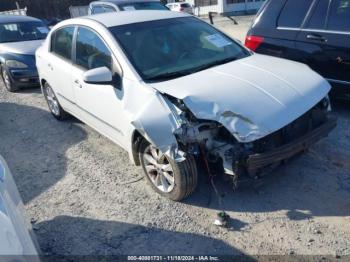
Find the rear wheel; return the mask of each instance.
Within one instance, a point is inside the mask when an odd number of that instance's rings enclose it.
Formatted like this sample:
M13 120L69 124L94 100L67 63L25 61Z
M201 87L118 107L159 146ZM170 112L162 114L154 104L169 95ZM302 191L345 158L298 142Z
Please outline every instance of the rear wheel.
M2 68L1 73L4 84L6 89L10 92L14 92L18 90L18 89L14 84L11 79L6 69L4 68Z
M63 120L67 118L69 115L61 106L53 90L49 84L47 83L45 83L43 87L43 93L46 100L49 108L52 114L55 118L59 120Z
M185 160L181 162L176 162L164 154L157 148L144 139L141 143L139 153L140 161L149 183L156 192L174 201L180 201L189 196L195 189L197 185L197 176L198 178L196 163L194 157L190 155L187 155Z

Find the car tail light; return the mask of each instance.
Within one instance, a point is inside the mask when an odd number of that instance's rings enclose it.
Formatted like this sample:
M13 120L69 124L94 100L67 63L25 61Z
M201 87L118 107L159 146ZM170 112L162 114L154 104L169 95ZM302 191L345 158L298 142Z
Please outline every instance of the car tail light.
M180 11L184 11L184 7L183 9L181 6Z
M264 38L259 36L247 36L245 40L245 46L253 51L255 51L261 44L262 43L263 43Z

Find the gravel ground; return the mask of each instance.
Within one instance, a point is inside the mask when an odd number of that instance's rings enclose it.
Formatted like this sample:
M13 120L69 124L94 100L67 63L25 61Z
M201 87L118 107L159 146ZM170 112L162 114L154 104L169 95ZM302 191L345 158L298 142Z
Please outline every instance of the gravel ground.
M141 169L130 164L126 152L78 120L72 119L65 122L58 122L50 114L39 89L30 89L11 94L0 85L0 153L7 161L14 176L43 253L48 254L82 255L131 254L243 254L253 255L290 254L342 256L350 253L350 103L336 103L335 112L339 116L338 126L331 135L314 146L305 154L277 170L259 187L244 187L233 193L229 183L219 176L215 181L223 201L221 206L204 173L200 171L200 183L195 194L183 203L172 202L157 195L146 184ZM225 209L231 217L228 228L220 228L213 225L216 212Z

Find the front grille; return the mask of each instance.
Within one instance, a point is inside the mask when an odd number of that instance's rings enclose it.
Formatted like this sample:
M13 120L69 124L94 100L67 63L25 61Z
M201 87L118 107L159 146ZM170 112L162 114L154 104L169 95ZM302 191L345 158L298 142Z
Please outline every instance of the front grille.
M305 135L318 127L324 123L327 119L327 108L324 107L321 102L320 103L300 117L288 125L277 131L255 142L253 150L256 153L263 153L291 142Z

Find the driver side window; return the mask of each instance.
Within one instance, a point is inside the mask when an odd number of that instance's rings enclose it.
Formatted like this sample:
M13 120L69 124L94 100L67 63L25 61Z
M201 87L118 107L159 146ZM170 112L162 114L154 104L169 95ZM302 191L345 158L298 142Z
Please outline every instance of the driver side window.
M76 43L76 56L75 63L84 69L89 70L101 67L106 67L112 71L113 71L113 62L112 55L106 45L98 35L87 28L81 27L78 32Z

